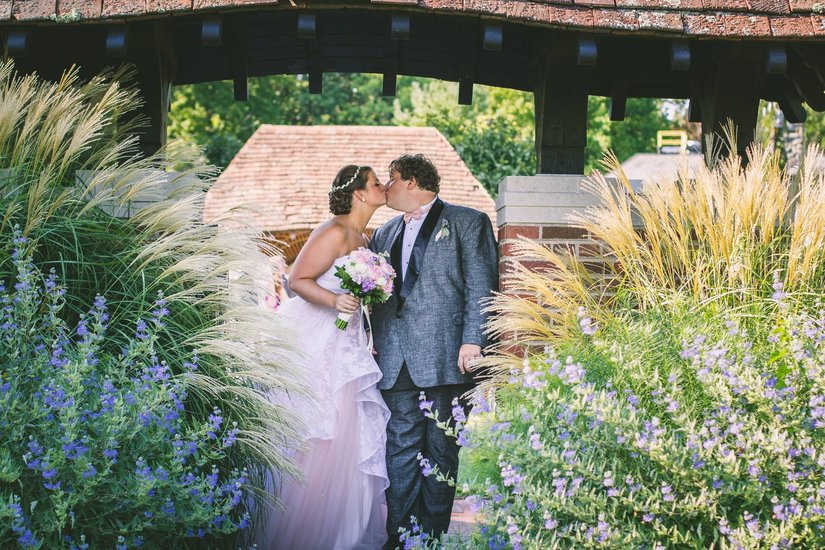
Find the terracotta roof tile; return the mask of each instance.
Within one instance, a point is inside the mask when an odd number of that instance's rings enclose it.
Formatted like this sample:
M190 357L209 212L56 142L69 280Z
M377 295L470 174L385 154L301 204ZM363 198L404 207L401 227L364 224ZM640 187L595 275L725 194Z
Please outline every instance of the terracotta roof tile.
M751 12L762 12L782 14L786 14L790 13L790 4L788 0L747 0Z
M792 12L811 12L814 10L814 6L818 4L822 4L821 0L789 0L790 7Z
M596 9L594 12L594 25L600 27L630 31L634 31L639 29L639 24L638 11L634 10L614 9Z
M769 36L771 33L771 27L768 16L762 15L753 15L738 13L740 14L729 14L724 20L725 28L727 32L734 27L741 36Z
M814 33L818 36L825 36L825 16L816 15L811 16L813 29Z
M702 0L616 0L617 7L635 7L649 9L672 10L702 10Z
M57 5L57 15L67 15L73 12L80 14L82 18L99 18L102 14L101 10L102 6L102 2L96 2L92 3L85 0L58 0Z
M683 16L685 30L688 34L699 35L717 35L724 34L724 19L713 14L693 13L688 13Z
M389 162L404 153L423 153L433 161L442 176L440 197L450 203L472 207L487 213L495 224L495 202L476 179L443 135L434 128L370 126L286 126L262 125L242 148L207 194L204 218L208 221L230 208L246 205L252 206L256 219L266 231L275 232L312 228L330 217L327 194L337 171L345 164L369 164L384 180ZM399 214L385 207L378 210L369 224L372 229Z
M706 11L748 11L748 4L746 0L702 0L703 8Z
M144 0L103 0L102 7L102 17L108 17L134 15L140 15L146 12Z
M145 8L147 12L162 12L160 13L177 11L190 10L193 4L192 0L146 0L146 4Z
M770 26L773 35L779 37L794 37L813 36L814 34L811 17L806 15L800 15L788 17L770 17Z
M821 11L824 0L370 0L255 0L0 0L0 19L35 20L47 19L55 14L66 14L76 10L87 21L116 17L121 18L156 16L169 12L230 9L285 5L291 8L336 9L351 7L362 9L396 7L454 14L460 13L554 27L591 28L607 28L617 33L631 33L639 29L655 33L660 32L735 38L754 37L785 39L791 37L803 38L821 35ZM793 14L810 16L812 25L793 18ZM774 15L770 21L758 17L766 14ZM636 14L621 11L628 8L639 10ZM741 19L740 15L752 16L758 19ZM577 11L566 11L575 7Z
M547 17L547 22L556 25L587 27L593 26L594 17L592 9L579 7L553 6L548 6Z
M661 11L645 10L638 13L639 30L651 30L677 32L684 32L684 24L682 16L678 12L666 11Z
M56 12L56 0L15 0L12 9L12 17L18 20L22 20L45 19Z

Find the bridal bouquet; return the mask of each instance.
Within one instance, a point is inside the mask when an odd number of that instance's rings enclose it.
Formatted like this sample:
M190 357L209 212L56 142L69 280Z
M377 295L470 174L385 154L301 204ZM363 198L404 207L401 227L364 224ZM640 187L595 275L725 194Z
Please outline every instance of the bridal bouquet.
M337 267L335 274L341 281L341 288L347 290L360 299L363 306L386 301L393 291L393 281L396 275L394 270L387 260L387 253L377 254L362 247L350 253L345 259L345 263ZM339 313L335 322L337 327L342 330L346 329L353 314Z

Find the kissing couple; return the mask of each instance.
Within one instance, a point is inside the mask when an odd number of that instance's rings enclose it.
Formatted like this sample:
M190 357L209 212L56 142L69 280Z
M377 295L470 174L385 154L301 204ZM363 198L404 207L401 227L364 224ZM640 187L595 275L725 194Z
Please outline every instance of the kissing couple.
M297 347L304 352L304 364L314 395L311 401L292 397L288 404L306 419L309 428L298 461L303 473L303 485L285 477L280 485L284 511L272 511L259 538L259 549L333 550L398 548L400 529L411 530L414 517L421 531L439 538L449 527L455 488L423 475L418 465L421 456L453 477L457 474L459 446L428 418L419 407L421 392L437 411L451 411L455 399L467 409L463 396L474 387L471 365L488 343L482 328L486 320L483 303L497 287L498 271L497 248L490 218L482 212L444 202L439 196L440 177L434 164L422 155L402 155L389 165L389 180L382 184L369 166L347 165L337 173L329 193L329 206L333 217L314 229L293 265L289 285L296 296L284 302L279 310L295 329ZM342 289L336 270L351 252L363 247L387 255L397 275L388 301L372 305L373 350L368 344L359 299ZM384 205L403 213L377 229L370 241L364 232L374 212ZM344 331L335 326L338 313L355 314Z

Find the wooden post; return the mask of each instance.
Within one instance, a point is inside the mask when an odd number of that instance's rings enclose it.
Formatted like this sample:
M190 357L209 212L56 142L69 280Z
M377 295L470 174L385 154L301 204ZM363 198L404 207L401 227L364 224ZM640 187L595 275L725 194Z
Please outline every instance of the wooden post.
M534 95L535 101L537 173L544 174L584 174L587 119L588 90L591 68L577 65L575 61L561 62L549 59L539 71Z
M724 140L726 125L732 122L736 132L736 149L738 154L744 158L748 146L754 139L758 113L760 85L762 77L761 69L758 63L749 59L743 59L736 56L720 57L719 61L706 73L699 100L699 108L703 134L702 147L705 152L708 139L712 134L713 143L718 145L722 154L727 153L727 145Z
M140 152L147 156L153 154L166 144L168 116L171 100L171 88L174 78L175 67L174 52L168 33L156 26L152 34L154 38L149 45L144 42L129 53L128 60L135 64L137 72L137 83L145 104L137 111L146 118L148 125L140 129L139 134Z

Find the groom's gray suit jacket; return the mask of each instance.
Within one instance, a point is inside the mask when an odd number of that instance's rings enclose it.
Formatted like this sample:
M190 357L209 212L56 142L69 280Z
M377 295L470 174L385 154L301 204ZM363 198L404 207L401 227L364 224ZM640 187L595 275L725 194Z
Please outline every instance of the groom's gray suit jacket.
M447 204L438 198L427 215L414 245L405 277L396 276L394 293L387 302L373 305L372 318L377 361L383 373L378 389L388 389L393 387L404 362L414 383L421 388L452 384L473 383L472 374L462 375L457 365L458 352L461 344L475 344L484 348L488 342L482 328L487 319L483 312L484 302L498 286L497 248L490 219L486 214L469 208ZM376 230L370 244L372 251L389 253L396 272L400 271L404 224L402 216L398 216Z

